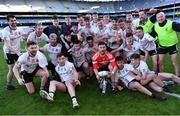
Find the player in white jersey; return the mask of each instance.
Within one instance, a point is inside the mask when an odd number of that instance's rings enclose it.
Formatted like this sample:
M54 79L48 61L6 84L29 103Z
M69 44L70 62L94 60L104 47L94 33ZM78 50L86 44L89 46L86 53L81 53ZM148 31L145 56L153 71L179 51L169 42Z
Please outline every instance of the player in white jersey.
M39 49L41 50L39 51L46 52L47 52L50 60L48 63L47 69L51 71L52 76L56 75L55 74L55 67L58 63L57 60L57 56L60 52L61 53L62 46L59 42L58 44L57 37L58 36L54 33L51 33L49 36L50 40L48 44L44 45L44 47Z
M110 48L108 51L111 51L118 48L119 47L119 43L117 43L116 39L119 38L121 38L118 32L119 32L118 25L117 24L117 20L115 17L111 22L111 27L106 30L106 32L105 32L108 38L107 46Z
M144 33L143 28L141 27L137 27L136 32L137 38L138 36L138 41L142 50L144 51L145 55L145 61L146 61L149 54L152 58L153 64L153 71L157 72L158 67L157 63L158 65L157 58L158 56L157 55L156 46L154 42L154 38L150 35L148 33Z
M102 19L98 19L97 23L97 27L94 29L94 33L95 37L94 35L94 41L95 43L99 43L101 41L107 42L107 39L108 37L106 32L107 28L104 24L103 20Z
M38 51L38 47L36 43L31 41L27 42L27 52L23 53L18 59L16 64L15 65L13 69L14 74L17 80L20 85L25 85L29 94L33 94L35 91L35 89L33 83L33 79L35 75L41 77L41 82L40 91L44 89L46 83L49 76L49 75L48 71L46 67L48 63L47 62L46 58L42 53Z
M126 21L128 21L132 22L132 27L135 31L136 26L137 28L137 24L139 21L139 19L134 19L134 18L132 14L133 13L127 13L126 16Z
M103 16L103 20L106 27L109 28L111 25L110 18L109 14L104 14Z
M92 20L90 24L91 24L91 27L96 28L97 26L97 22L99 18L97 11L96 13L95 11L92 15Z
M85 28L84 19L82 15L77 15L78 28L78 32L79 31Z
M89 49L88 50L85 54L86 59L89 65L90 72L89 76L90 74L90 77L92 77L94 72L93 73L92 62L92 58L97 51L98 47L97 44L94 43L94 40L92 36L90 36L86 38L87 42L87 43L84 47L85 49Z
M80 76L82 71L85 72L86 77L89 78L90 74L89 66L87 61L86 60L85 53L91 51L87 48L82 48L81 42L77 40L76 42L75 40L73 47L68 51L68 53L69 51L72 56L76 69L79 73L79 77L82 77Z
M76 85L80 85L80 81L78 79L78 74L74 66L71 62L67 61L67 60L63 54L58 54L58 64L55 69L58 75L59 76L55 76L57 77L53 79L50 83L49 90L49 94L46 92L44 91L40 94L43 96L47 99L51 101L54 101L54 95L56 90L62 91L63 92L68 91L69 94L72 100L73 108L78 108L79 106L79 105L76 98L75 89Z
M153 89L158 92L166 91L170 92L171 90L170 91L168 87L167 89L167 85L166 87L165 85L155 73L154 71L150 71L147 64L142 60L140 60L140 55L138 54L133 54L131 57L131 63L135 69L139 71L141 74L141 78L140 83L143 85L147 85L147 84ZM168 76L167 75L163 75L166 76L163 78L168 78Z
M36 29L34 32L30 33L29 37L28 35L27 43L29 41L33 41L37 43L39 46L41 42L44 41L49 42L49 39L47 35L43 33L43 27L42 23L38 23L35 25L35 29Z
M3 49L5 58L8 65L8 69L9 69L7 76L7 89L10 90L15 89L15 88L12 84L13 74L14 76L13 71L13 69L15 61L16 61L21 54L20 47L20 41L23 34L23 32L17 28L17 26L16 17L13 15L9 15L8 14L7 19L9 26L5 27L3 31L2 32L2 39L4 40L4 44Z
M124 64L124 62L123 57L119 56L116 57L116 62L118 67L115 75L116 81L119 80L121 80L127 88L131 90L136 91L136 90L149 96L153 98L161 100L165 100L166 98L162 96L158 96L154 94L146 88L143 86L138 82L141 78L138 71L134 69L132 65L130 64ZM117 84L117 88L119 88L118 86ZM121 91L121 88L120 89Z
M126 54L126 58L128 63L130 62L130 56L135 53L139 53L140 52L139 49L140 51L140 46L138 42L136 42L133 38L133 34L131 33L127 33L126 35L126 39L125 43L120 46L120 47L115 50L115 51L124 50L125 54Z
M90 21L89 17L85 17L84 19L85 23L85 28L82 29L78 32L77 37L78 35L78 40L82 41L84 45L85 43L86 45L86 38L89 36L94 36L94 32L95 28L90 25Z

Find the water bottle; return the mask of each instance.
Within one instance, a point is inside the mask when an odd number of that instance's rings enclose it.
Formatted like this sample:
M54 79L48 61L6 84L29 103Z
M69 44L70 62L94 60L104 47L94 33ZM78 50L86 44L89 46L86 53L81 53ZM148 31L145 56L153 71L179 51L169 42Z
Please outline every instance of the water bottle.
M174 85L175 84L174 81L163 81L163 82L165 85L166 86Z

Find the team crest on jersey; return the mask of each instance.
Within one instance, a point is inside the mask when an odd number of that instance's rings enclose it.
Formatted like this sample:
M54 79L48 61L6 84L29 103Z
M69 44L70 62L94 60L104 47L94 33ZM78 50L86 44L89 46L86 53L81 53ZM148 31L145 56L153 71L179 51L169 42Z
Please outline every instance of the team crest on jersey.
M36 59L32 59L31 61L32 63L36 63Z
M168 31L168 27L164 29L166 30L164 31Z
M145 72L147 70L143 69L142 71Z
M125 71L128 72L128 69L126 67Z

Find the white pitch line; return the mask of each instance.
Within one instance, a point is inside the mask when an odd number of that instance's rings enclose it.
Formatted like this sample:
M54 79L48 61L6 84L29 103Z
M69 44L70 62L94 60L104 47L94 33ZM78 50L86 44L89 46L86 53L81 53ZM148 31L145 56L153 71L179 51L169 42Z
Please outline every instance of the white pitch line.
M165 94L175 97L180 99L180 94L173 93L167 92L162 92Z

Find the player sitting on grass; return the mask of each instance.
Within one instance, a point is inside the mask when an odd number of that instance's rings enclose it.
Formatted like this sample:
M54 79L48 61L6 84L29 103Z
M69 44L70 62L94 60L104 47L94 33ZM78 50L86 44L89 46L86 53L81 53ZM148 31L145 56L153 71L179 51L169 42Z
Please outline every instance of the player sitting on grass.
M140 84L141 83L143 85L148 85L154 90L158 92L161 92L166 91L170 92L171 90L168 89L167 86L164 85L164 84L158 77L155 73L155 72L149 70L148 66L145 61L140 60L140 55L138 54L133 54L131 57L131 63L136 70L138 70L141 76Z
M55 91L57 90L64 91L62 92L68 91L69 94L72 100L73 108L78 108L79 106L78 102L77 101L75 93L75 89L76 85L80 85L80 81L78 79L78 74L74 66L71 62L67 61L65 56L62 54L58 54L58 64L55 69L58 75L52 79L52 81L50 83L49 90L49 94L45 91L41 91L41 93L40 93L42 97L48 99L50 101L54 101L53 96L54 98Z
M33 80L34 76L40 76L41 78L41 84L40 91L43 90L49 76L49 75L48 71L46 67L48 63L47 62L46 58L42 53L38 51L38 45L34 42L30 41L28 42L27 43L27 52L23 53L18 59L16 64L15 65L13 69L14 74L17 80L20 85L25 85L29 94L33 94L35 91L34 85L33 84ZM20 71L21 68L21 73Z
M85 53L88 53L86 52L91 51L87 48L82 48L81 41L77 40L73 43L75 44L73 46L70 50L67 51L72 55L73 61L77 71L78 71L79 75L79 77L78 75L79 79L82 74L82 71L85 72L86 76L86 78L89 78L90 70L88 63L86 60Z
M166 98L165 97L156 95L147 89L143 86L141 85L139 81L141 77L138 75L138 71L134 69L132 65L130 64L124 64L123 57L119 56L116 57L116 62L118 67L117 71L115 75L116 81L121 80L126 87L131 90L136 91L136 90L149 96L156 99L161 100L166 100ZM117 85L117 88L119 88L118 86L120 85ZM137 75L137 76L135 75L136 73Z

